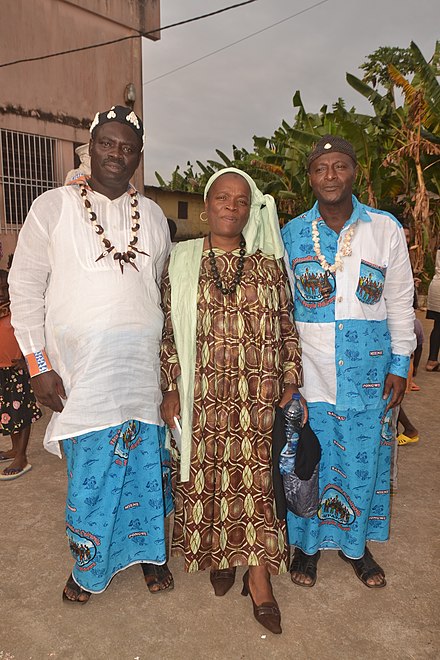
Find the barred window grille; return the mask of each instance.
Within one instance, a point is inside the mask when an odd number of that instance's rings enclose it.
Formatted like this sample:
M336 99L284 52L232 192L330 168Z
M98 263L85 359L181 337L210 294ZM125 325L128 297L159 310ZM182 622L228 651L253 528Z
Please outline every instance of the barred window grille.
M0 219L0 229L10 232L18 233L25 219L33 200L39 195L47 190L60 186L58 148L57 139L2 129L1 128L0 157L0 181L2 189L2 203L3 207Z

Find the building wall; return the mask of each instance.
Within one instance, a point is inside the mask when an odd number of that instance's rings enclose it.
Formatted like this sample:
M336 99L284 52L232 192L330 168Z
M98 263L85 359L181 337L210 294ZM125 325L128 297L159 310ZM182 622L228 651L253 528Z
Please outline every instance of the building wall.
M145 186L145 195L154 201L160 206L167 218L174 220L177 226L176 241L192 238L197 238L208 234L207 224L200 220L200 214L205 210L202 194L164 190L159 187L151 186ZM188 217L186 219L179 217L179 202L187 205L187 213Z
M160 27L160 0L52 0L2 0L0 63L4 63L67 50L129 36L135 37L118 43L32 62L27 62L0 68L0 128L53 138L60 141L58 150L60 184L64 182L64 174L74 167L74 147L89 140L88 128L95 113L116 104L125 105L124 94L127 83L133 83L136 91L134 111L142 117L142 57L141 38L136 34ZM134 177L134 183L138 188L143 189L143 161ZM0 190L0 213L3 213L2 198ZM158 39L158 32L150 38Z
M125 26L144 32L153 30L160 27L160 0L150 0L146 2L137 0L125 0L121 2L105 0L65 0L70 3L87 10L100 16L106 17ZM160 32L149 36L150 39L156 40L160 38Z

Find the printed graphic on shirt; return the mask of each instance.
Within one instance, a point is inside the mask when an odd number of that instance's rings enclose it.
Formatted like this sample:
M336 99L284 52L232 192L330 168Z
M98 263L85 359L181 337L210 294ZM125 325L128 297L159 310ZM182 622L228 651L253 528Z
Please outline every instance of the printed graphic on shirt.
M363 303L371 305L378 303L380 301L383 291L385 281L386 269L374 264L361 260L359 279L356 294L357 298Z
M336 282L333 274L324 270L317 260L311 256L294 259L292 263L292 268L296 284L296 288L300 298L301 303L308 308L314 308L328 305L334 301L335 297Z

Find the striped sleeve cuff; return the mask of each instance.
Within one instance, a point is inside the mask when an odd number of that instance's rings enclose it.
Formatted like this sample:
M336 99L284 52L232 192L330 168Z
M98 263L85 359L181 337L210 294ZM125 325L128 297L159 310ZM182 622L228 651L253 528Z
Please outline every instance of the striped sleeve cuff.
M29 373L31 377L36 376L41 374L52 370L52 367L48 357L44 349L35 353L31 353L25 356L25 358Z

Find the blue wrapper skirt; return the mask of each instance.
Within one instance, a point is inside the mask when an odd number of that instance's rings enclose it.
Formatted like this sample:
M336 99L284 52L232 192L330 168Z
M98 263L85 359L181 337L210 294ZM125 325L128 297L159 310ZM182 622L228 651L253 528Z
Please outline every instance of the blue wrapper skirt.
M385 401L380 408L371 410L336 412L335 407L327 403L308 403L309 421L320 442L322 451L319 474L320 503L317 514L309 519L299 517L288 511L287 522L289 543L300 548L307 554L311 555L321 549L341 549L346 556L355 559L363 557L365 545L367 540L386 541L389 536L390 496L390 468L391 450L394 440L391 410L384 416Z
M103 592L115 574L133 564L146 562L157 564L165 564L166 558L164 519L172 509L169 453L164 448L164 428L133 420L120 425L83 435L63 441L63 449L67 460L68 490L66 505L66 531L75 563L72 573L75 582L84 589L93 593Z

